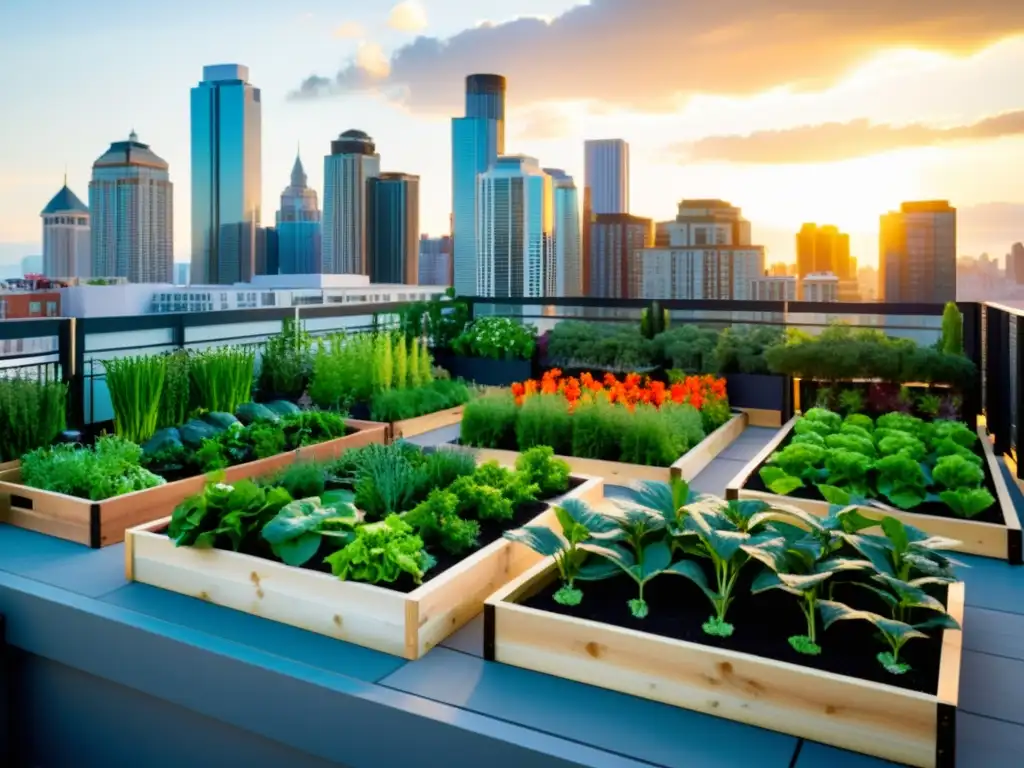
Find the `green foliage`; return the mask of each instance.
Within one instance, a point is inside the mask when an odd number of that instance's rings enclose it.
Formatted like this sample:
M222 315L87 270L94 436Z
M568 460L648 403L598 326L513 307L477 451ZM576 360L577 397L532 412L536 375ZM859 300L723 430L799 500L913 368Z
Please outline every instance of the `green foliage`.
M946 302L942 318L942 332L940 342L940 350L948 355L962 356L964 352L963 337L963 317L955 302Z
M354 485L356 507L365 512L367 519L375 520L410 509L415 502L415 495L419 486L417 470L401 445L371 445L360 449L359 463L351 477Z
M421 583L424 575L434 564L433 558L424 550L424 543L409 524L396 515L390 515L383 521L356 527L353 540L337 551L327 556L325 560L330 566L334 575L343 580L352 580L372 584L396 582L402 575L410 575L416 584Z
M287 565L298 567L306 564L318 553L326 537L335 546L347 544L355 538L354 529L360 518L354 507L348 504L340 504L324 507L317 498L304 498L289 503L280 509L274 517L262 527L261 536L269 544L274 555Z
M160 402L166 371L166 357L157 355L142 355L116 358L104 361L105 377L114 413L115 434L134 443L143 443L155 433L158 427Z
M519 450L527 450L539 446L549 446L562 456L572 450L572 439L573 416L570 412L570 405L564 396L557 394L540 394L528 397L518 409L515 428L516 442Z
M460 336L469 322L469 305L456 297L454 290L450 287L442 297L426 302L419 302L406 305L399 313L399 321L402 334L408 338L429 340L430 345L436 349L451 349L456 338Z
M710 434L720 427L727 423L732 417L732 412L727 400L723 398L707 398L701 403L700 413L703 431L706 434Z
M446 551L454 555L460 555L477 547L480 530L478 521L462 519L458 512L460 497L450 490L433 489L425 500L419 504L404 516L405 521L415 529L427 544L436 542Z
M203 350L192 355L188 366L193 388L196 393L197 406L205 410L233 413L241 404L251 401L254 373L255 351L241 347L218 347Z
M549 497L565 493L569 488L569 479L571 471L569 464L562 459L556 457L553 449L549 446L540 445L526 450L516 459L516 471L522 474L527 484L534 484L538 487L540 495L544 497Z
M477 318L453 342L453 350L461 355L494 359L532 359L536 344L536 329L532 326L516 322L511 318L494 316Z
M66 427L67 386L63 383L46 379L40 381L24 378L0 378L0 462L13 461L31 450L48 446Z
M39 448L25 454L21 460L21 482L27 486L88 500L99 501L161 485L164 480L141 466L142 448L117 436L100 437L92 448L65 444Z
M159 429L175 427L184 423L191 413L193 397L190 370L191 354L186 350L180 350L166 354L164 358L165 367L164 378L159 404L157 423Z
M547 356L552 364L565 369L592 369L624 372L645 370L654 367L657 347L653 341L644 337L635 324L627 325L611 323L565 320L556 324L548 336Z
M313 340L303 325L292 318L286 318L282 324L282 331L268 339L262 350L257 385L261 394L265 396L269 394L294 400L299 400L305 392L312 371L313 351Z
M869 499L881 499L901 509L912 510L927 501L942 501L955 516L971 518L978 515L996 503L985 485L984 461L973 449L978 439L977 434L960 422L944 420L930 422L899 412L883 414L874 425L869 417L852 414L840 423L837 414L815 408L795 424L796 436L781 450L772 455L759 472L760 479L773 494L787 495L814 483L822 493L826 486ZM838 424L839 432L821 436Z
M391 422L413 418L463 405L471 400L472 394L469 388L464 382L457 380L433 380L424 385L416 388L385 390L373 395L370 402L371 419L376 421Z
M711 371L715 366L716 343L719 338L715 331L701 328L689 323L666 330L653 338L655 355L682 375L704 373Z
M508 391L495 391L481 396L467 403L464 409L460 430L460 438L463 444L486 448L500 448L516 445L516 425L519 413L514 397Z
M202 493L188 499L174 510L167 533L177 546L190 546L199 548L228 547L236 551L242 549L279 510L293 500L283 488L263 488L248 480L240 481L231 486L214 479L206 485Z
M771 372L765 360L765 349L783 343L785 333L779 328L770 326L748 325L727 327L718 336L714 352L714 371L721 375L740 373L747 374L767 374Z
M878 379L885 382L922 382L947 384L958 387L970 385L977 373L972 362L961 354L955 354L929 347L921 347L911 340L888 337L875 329L858 329L842 324L834 324L816 337L791 329L785 343L770 347L765 353L766 362L773 372L811 380L826 381L846 381L856 379Z
M646 339L652 339L666 330L670 324L670 316L668 310L662 309L659 302L655 300L650 302L649 306L641 311L640 327L641 333Z

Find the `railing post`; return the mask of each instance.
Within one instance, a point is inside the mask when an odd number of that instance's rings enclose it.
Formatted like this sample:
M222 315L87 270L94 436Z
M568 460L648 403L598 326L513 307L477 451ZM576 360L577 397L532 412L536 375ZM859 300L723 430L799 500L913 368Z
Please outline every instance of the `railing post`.
M992 307L986 307L986 419L988 430L994 437L994 450L997 455L1006 453L1010 448L1009 431L1010 412L1009 405L1009 364L1008 346L1009 316L1004 312Z
M962 415L968 424L975 424L978 416L982 410L982 371L983 357L981 312L985 309L980 302L960 302L958 306L963 316L963 333L964 353L976 366L977 374L974 381L963 393Z
M61 379L68 387L68 396L66 420L68 428L82 430L84 422L84 319L68 318L61 321L58 337L58 361L61 372Z
M1017 477L1024 479L1024 470L1021 466L1018 448L1021 429L1021 420L1024 416L1024 316L1019 316L1012 317L1012 322L1016 322L1016 368L1014 372L1016 377L1015 410L1016 416L1011 449L1017 469Z

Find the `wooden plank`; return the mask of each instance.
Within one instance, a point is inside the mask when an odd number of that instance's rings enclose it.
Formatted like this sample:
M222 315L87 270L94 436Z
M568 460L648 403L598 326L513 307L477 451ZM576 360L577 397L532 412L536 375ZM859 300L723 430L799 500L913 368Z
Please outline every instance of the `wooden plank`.
M757 427L778 428L782 426L782 412L777 410L760 409L752 408L738 408L747 414L749 419L749 426Z
M413 418L394 422L391 425L392 434L394 439L414 437L431 431L456 424L461 421L465 405Z
M737 439L748 426L749 416L742 412L735 415L723 425L707 436L698 444L672 464L670 471L672 477L678 477L688 482L692 480L702 471L723 451Z
M20 467L20 460L14 460L0 463L0 473L13 469Z
M799 414L795 415L782 426L778 432L740 471L728 484L726 488L726 499L736 499L740 490L760 464L776 451L800 418Z
M939 703L938 697L767 659L528 608L515 604L556 578L554 561L546 559L488 599L486 615L490 614L493 649L493 660L745 723L923 768L935 768ZM959 646L952 641L943 644L943 667L951 669L954 662L945 660L945 654L959 654Z
M963 643L961 630L948 629L943 632L943 647L940 659L940 666L937 693L937 698L940 702L954 707L958 706L961 660ZM965 598L965 585L962 581L949 586L947 597L947 612L962 628L964 620Z
M126 535L126 578L210 601L217 604L413 660L418 658L477 616L489 594L542 559L526 546L501 538L489 544L411 592L401 593L381 586L342 581L330 575L224 550L197 550L187 547L176 548L165 534L170 517L130 529ZM576 477L585 481L558 499L577 497L595 501L603 497L603 479ZM557 521L549 506L529 524L555 526Z

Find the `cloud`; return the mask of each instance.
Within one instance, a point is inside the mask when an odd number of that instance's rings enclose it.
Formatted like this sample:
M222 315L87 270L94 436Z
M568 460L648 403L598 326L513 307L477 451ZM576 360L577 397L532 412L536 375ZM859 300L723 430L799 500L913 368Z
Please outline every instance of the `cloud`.
M928 146L966 140L984 140L1024 134L1024 109L989 117L972 124L943 128L920 124L898 126L872 123L866 119L801 126L788 129L755 132L748 135L716 136L704 138L688 144L675 144L668 150L681 160L700 161L718 161L755 164L786 164L831 162L872 155L898 149Z
M714 3L703 0L591 0L552 19L522 18L499 24L482 24L445 39L421 36L392 53L389 76L370 79L353 63L330 77L334 85L320 95L344 93L373 87L405 102L412 110L449 113L459 107L463 77L473 72L498 72L509 78L509 93L520 105L548 100L595 100L648 111L674 111L683 97L698 92L745 95L786 84L799 89L825 88L858 64L885 48L914 47L960 54L972 53L999 39L1024 30L1024 4L1017 0L930 0L926 2L863 0L855 4L824 0L732 0Z
M398 31L415 33L425 29L428 23L425 8L416 0L404 0L391 9L388 19L388 26Z
M516 138L524 140L542 141L558 139L570 134L573 127L573 121L560 109L556 106L550 105L539 105L524 111L513 114L508 122L514 127Z
M332 32L334 37L340 39L360 39L366 37L366 29L362 24L352 21L345 21Z
M364 72L371 78L385 78L389 75L390 64L389 59L384 53L380 45L372 42L364 42L359 44L355 58L355 66Z

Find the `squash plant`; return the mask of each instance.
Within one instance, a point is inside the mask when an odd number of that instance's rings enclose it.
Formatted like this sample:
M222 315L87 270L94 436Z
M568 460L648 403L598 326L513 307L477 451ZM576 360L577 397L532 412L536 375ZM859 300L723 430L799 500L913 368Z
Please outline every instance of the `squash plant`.
M942 502L955 517L973 518L991 507L996 500L986 487L983 460L973 449L978 441L978 435L961 422L945 420L926 421L901 412L885 413L875 421L863 414L851 414L842 420L838 414L822 408L812 408L795 424L793 440L770 457L758 474L770 492L785 496L812 485L819 490L828 485L865 498L868 504L879 501L910 511L927 502Z

